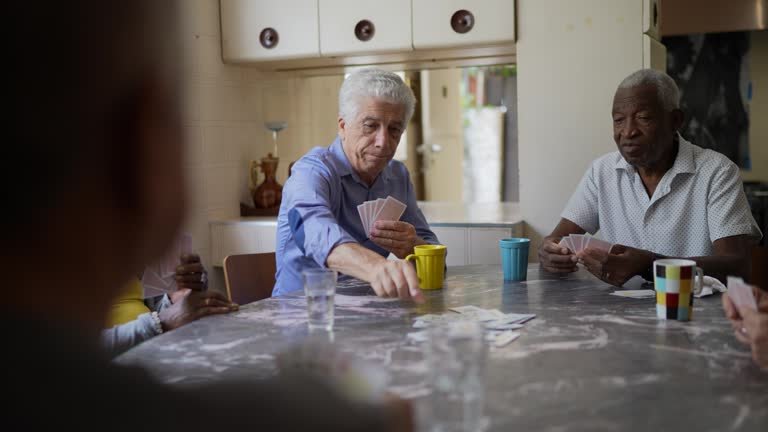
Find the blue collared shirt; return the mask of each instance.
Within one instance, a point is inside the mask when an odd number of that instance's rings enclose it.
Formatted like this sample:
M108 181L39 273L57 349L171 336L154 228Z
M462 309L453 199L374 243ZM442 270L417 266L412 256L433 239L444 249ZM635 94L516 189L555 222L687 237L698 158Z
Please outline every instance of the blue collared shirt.
M391 160L370 187L354 171L343 150L341 141L338 137L328 148L315 147L293 165L291 175L284 186L281 206L278 217L276 256L277 264L276 284L273 290L273 296L303 289L301 271L305 269L325 267L328 256L335 247L342 244L356 242L384 257L390 253L367 239L356 207L366 201L392 196L408 206L400 219L413 225L418 236L428 243L438 244L437 237L430 229L417 203L415 193L407 169L402 162Z

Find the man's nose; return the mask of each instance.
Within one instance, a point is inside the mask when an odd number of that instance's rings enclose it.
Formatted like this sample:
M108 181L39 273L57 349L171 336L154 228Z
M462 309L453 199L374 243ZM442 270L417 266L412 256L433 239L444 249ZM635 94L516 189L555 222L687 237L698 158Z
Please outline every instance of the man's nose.
M636 137L639 133L639 130L637 126L637 122L632 119L627 119L621 130L621 134L623 137L630 138Z
M382 127L380 127L375 136L375 140L374 145L377 147L382 147L386 146L387 141L386 128Z

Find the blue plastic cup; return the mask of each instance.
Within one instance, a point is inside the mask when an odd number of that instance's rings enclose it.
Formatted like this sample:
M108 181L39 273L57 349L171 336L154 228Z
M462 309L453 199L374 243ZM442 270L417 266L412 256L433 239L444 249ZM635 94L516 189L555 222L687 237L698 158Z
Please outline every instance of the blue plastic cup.
M499 241L503 273L505 281L525 281L527 277L528 258L530 239L524 238L507 238Z

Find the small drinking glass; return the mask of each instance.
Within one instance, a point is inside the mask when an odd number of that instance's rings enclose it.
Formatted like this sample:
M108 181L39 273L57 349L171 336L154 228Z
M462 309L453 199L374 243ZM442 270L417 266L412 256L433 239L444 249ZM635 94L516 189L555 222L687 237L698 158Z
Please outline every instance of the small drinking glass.
M426 344L429 369L429 381L432 389L431 400L431 414L433 422L433 431L447 432L462 431L479 431L484 429L486 421L483 416L485 396L485 374L487 350L483 325L476 320L464 319L460 320L433 324L428 331L429 339Z
M308 325L310 330L319 330L332 331L334 322L334 298L336 289L337 277L337 272L329 269L308 269L302 271L302 275L308 310Z

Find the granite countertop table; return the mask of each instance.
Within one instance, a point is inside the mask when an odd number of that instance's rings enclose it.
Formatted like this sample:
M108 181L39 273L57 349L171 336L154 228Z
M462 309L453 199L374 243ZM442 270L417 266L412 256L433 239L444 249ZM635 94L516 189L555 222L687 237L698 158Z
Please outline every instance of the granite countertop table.
M582 271L563 277L547 274L533 264L529 268L527 282L504 283L498 266L451 267L443 290L427 292L427 302L422 305L373 297L371 288L363 284L342 284L337 291L334 343L388 369L391 375L390 390L414 401L418 407L426 403L429 392L422 349L405 338L418 315L444 312L450 307L469 304L508 312L537 314L537 318L527 323L520 338L508 345L490 352L487 373L486 414L491 422L487 430L611 431L684 430L709 431L765 431L768 424L768 373L753 365L748 349L736 340L723 313L719 296L695 300L693 322L656 320L654 299L632 299L609 295L614 289ZM299 295L272 298L244 306L232 315L208 317L141 344L114 360L119 364L141 364L162 381L181 387L223 378L264 377L276 374L275 354L307 336L305 300Z

